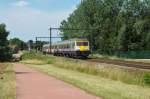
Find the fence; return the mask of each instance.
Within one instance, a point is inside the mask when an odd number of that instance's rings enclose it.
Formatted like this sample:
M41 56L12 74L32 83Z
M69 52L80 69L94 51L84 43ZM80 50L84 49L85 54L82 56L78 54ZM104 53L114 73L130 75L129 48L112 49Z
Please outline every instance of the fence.
M106 53L108 54L101 52L100 54L104 55L115 56L122 58L126 58L137 59L150 59L150 51L149 50L145 50L143 51L125 51L127 52L121 51L112 51L108 53L110 54Z

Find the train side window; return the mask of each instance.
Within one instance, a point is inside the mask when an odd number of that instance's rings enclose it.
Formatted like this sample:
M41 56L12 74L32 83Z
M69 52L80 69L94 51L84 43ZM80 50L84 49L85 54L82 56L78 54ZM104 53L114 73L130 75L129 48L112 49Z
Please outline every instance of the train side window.
M76 47L75 46L75 43L72 43L72 48Z
M66 50L67 46L65 43L65 48Z
M67 44L67 48L69 48L69 44Z

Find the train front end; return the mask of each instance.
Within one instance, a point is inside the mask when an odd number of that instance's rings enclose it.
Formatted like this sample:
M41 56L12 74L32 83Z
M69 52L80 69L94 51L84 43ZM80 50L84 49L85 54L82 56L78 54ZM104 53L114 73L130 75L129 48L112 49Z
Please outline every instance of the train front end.
M90 46L89 41L85 39L80 39L82 40L76 40L75 45L76 55L79 56L84 57L88 57L90 55L91 51L90 50Z

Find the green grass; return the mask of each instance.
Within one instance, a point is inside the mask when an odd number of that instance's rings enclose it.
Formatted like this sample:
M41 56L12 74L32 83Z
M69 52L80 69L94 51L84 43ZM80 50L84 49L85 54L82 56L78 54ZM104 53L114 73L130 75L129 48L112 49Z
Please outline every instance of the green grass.
M124 60L128 58L118 57L114 55L115 56L105 55L97 54L93 54L89 57L91 58L102 59L106 59L119 60Z
M96 95L105 99L150 99L150 86L149 88L150 82L150 72L137 69L131 69L121 68L117 66L108 64L98 64L89 62L82 60L77 60L66 58L49 56L45 56L40 54L26 52L26 53L23 54L27 57L21 62L24 63L29 64L30 67L45 73L51 76L53 76L59 79L72 84L83 89L88 92L92 94Z
M125 68L121 68L117 66L108 64L99 64L88 62L83 61L79 60L75 60L63 58L57 58L57 62L56 60L53 64L58 67L68 69L77 71L89 74L98 76L111 79L111 80L115 80L123 82L129 84L145 86L150 85L150 82L146 80L150 80L150 76L146 76L146 75L150 75L150 72L149 71L145 71L137 69Z
M77 71L60 68L56 67L52 65L28 65L28 66L46 74L56 77L56 78L72 84L76 86L81 88L90 93L98 96L103 98L104 99L150 99L150 89L149 87L145 87L134 85L132 85L120 82L121 81L116 81L108 79L101 77L88 74L79 72Z
M3 64L5 63L2 64L1 62L0 67L0 99L16 99L16 88L15 77L15 73L13 69L13 66L10 64Z
M30 64L35 64L39 65L46 64L52 64L53 63L53 59L54 57L46 55L41 54L43 53L38 53L38 54L33 51L31 52L24 51L22 56L23 60L22 63L25 63L23 62Z
M23 59L22 63L31 64L41 65L48 64L52 64L60 68L63 68L71 70L78 71L80 72L89 74L94 75L101 77L102 77L117 81L120 81L124 83L135 85L145 86L149 86L150 84L149 79L150 81L150 76L146 76L149 75L150 75L150 72L137 69L129 69L121 68L117 66L108 64L98 64L80 60L76 60L72 59L59 57L47 56L37 53L39 54L37 54L33 52L29 53L30 52L25 52L23 56L24 61Z

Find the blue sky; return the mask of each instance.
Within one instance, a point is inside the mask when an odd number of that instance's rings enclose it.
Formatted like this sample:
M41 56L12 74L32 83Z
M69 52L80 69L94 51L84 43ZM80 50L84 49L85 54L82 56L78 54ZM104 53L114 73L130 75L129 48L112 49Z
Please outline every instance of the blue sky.
M68 16L76 9L77 5L79 5L81 0L0 0L0 23L5 23L7 26L7 30L11 31L10 32L10 34L9 39L15 37L17 37L25 41L32 39L34 40L36 36L48 36L49 31L48 30L49 27L59 27L62 20L67 19Z

